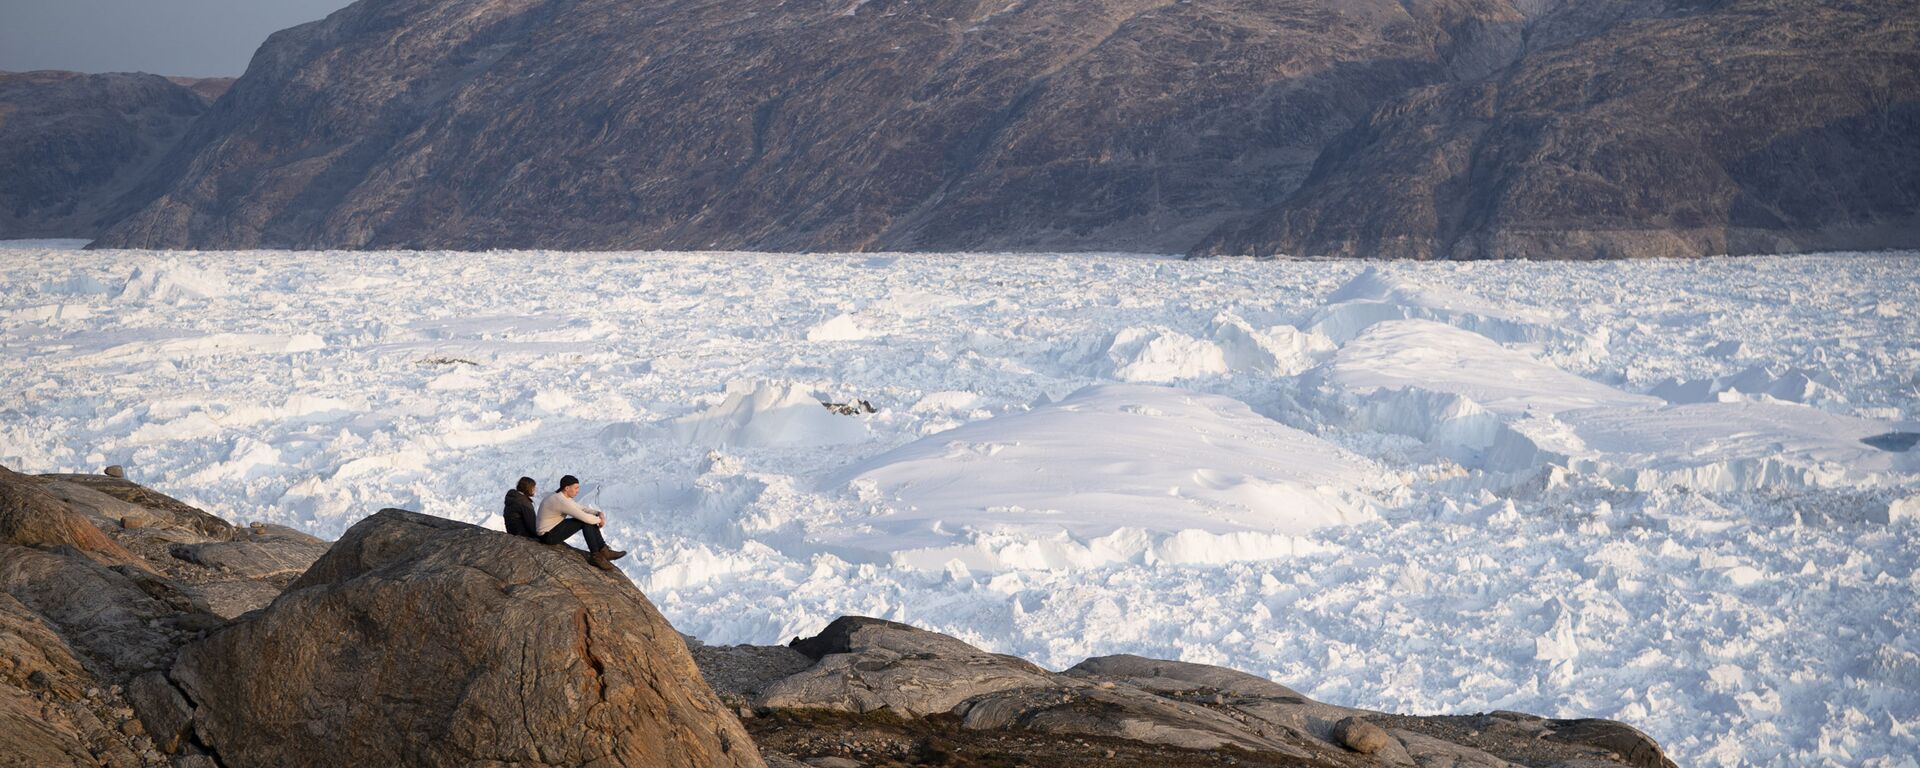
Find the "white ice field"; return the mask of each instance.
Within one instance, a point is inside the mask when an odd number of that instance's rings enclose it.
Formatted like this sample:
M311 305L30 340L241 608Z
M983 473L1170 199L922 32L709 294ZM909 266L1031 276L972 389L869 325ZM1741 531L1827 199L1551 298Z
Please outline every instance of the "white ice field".
M1092 655L1126 652L1242 667L1339 704L1428 713L1507 709L1624 719L1653 733L1683 765L1917 765L1920 719L1920 450L1907 450L1920 421L1920 254L1633 262L1437 264L1163 259L1125 256L809 256L732 254L75 252L42 243L0 251L0 463L26 472L89 471L118 462L133 478L232 519L288 523L331 538L379 507L400 506L499 528L500 497L517 476L581 475L633 577L681 630L713 643L780 643L848 612L903 620L1060 668ZM818 405L861 400L878 412L843 416Z

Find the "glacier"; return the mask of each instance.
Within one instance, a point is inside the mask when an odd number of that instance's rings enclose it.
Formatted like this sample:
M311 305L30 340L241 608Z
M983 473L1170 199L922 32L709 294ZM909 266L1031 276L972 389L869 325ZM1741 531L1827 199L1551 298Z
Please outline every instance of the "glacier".
M400 506L498 528L499 494L518 477L581 476L584 501L609 512L609 538L635 553L621 563L679 629L712 642L780 643L848 612L905 621L1057 666L1095 655L1130 653L1251 669L1319 698L1421 714L1506 709L1619 718L1649 730L1682 765L1911 765L1920 747L1920 453L1920 254L1892 253L1590 263L1184 260L1128 254L881 254L76 251L77 242L0 243L0 463L24 472L88 471L123 463L133 478L231 519L284 523L330 538L378 507Z

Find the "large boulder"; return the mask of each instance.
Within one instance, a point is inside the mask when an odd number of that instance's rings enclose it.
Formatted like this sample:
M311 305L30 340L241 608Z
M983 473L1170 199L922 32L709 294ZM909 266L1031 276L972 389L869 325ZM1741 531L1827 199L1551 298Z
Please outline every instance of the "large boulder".
M268 527L239 530L214 516L126 480L92 475L24 475L0 468L0 746L0 766L128 766L164 764L156 746L189 752L197 748L187 742L192 710L159 670L172 665L178 649L242 610L266 605L293 576L286 561L302 551L309 562L325 545L300 533ZM172 555L171 546L261 547L251 558L244 549L208 554L209 565ZM268 559L274 567L234 568Z
M0 466L0 543L44 549L66 546L95 555L103 561L125 563L135 559L126 549L113 541L85 516L46 490L47 481L17 473Z
M624 575L596 571L574 552L440 518L388 508L358 523L266 610L251 613L181 651L168 676L194 707L192 741L227 765L456 765L763 766L751 739L700 678L683 640Z
M952 637L893 622L863 617L840 617L814 638L795 640L790 647L818 661L814 666L768 687L759 698L761 706L822 709L864 712L885 708L907 717L949 712L968 698L1011 689L1053 687L1054 679L1046 670L1016 657L987 653Z

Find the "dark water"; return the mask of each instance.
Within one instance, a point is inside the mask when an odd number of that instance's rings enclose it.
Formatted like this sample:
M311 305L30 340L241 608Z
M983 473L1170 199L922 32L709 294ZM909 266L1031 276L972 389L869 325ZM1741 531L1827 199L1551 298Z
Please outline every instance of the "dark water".
M1912 432L1892 432L1863 438L1861 442L1879 449L1894 452L1903 452L1912 449L1920 440L1920 433Z

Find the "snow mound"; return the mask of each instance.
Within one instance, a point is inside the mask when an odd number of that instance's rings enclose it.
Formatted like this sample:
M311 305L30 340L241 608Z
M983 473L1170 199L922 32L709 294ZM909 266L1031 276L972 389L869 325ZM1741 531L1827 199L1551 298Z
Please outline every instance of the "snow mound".
M229 282L225 276L214 269L189 267L174 258L161 261L148 263L136 268L123 286L117 297L121 301L142 300L174 304L190 301L199 301L229 295Z
M1328 338L1317 333L1304 332L1292 326L1281 325L1258 329L1242 318L1231 313L1221 313L1212 321L1212 336L1222 351L1227 367L1233 371L1248 371L1281 375L1295 375L1313 366L1335 351L1336 345Z
M1116 333L1106 352L1110 375L1116 379L1129 382L1170 382L1224 374L1229 370L1225 353L1215 343L1163 328L1136 327L1124 329Z
M908 409L914 412L921 413L966 412L977 407L981 401L980 395L972 392L948 390L929 393L918 400Z
M1733 375L1685 381L1670 379L1654 386L1648 393L1677 404L1770 399L1817 406L1830 409L1846 407L1848 401L1839 391L1839 385L1829 375L1800 368L1780 368L1759 364Z
M853 314L843 313L811 327L806 333L806 340L814 342L852 341L870 338L876 335L860 323Z
M937 570L956 560L972 571L1017 568L1086 568L1114 562L1218 563L1288 556L1319 549L1302 536L1317 529L1374 520L1367 493L1381 478L1373 463L1315 437L1257 415L1238 400L1172 388L1134 385L1097 385L1026 413L979 421L917 441L839 472L829 483L847 483L876 500L883 511L843 533L837 544L886 557L901 566Z
M1657 397L1629 393L1571 374L1472 332L1426 320L1381 322L1339 350L1331 360L1304 376L1320 408L1353 428L1416 437L1434 453L1491 472L1514 472L1556 464L1636 490L1672 487L1719 491L1869 486L1898 481L1920 468L1912 454L1875 447L1864 440L1897 430L1893 423L1830 413L1796 404L1734 400L1672 405Z
M76 273L59 280L47 281L41 285L40 291L43 295L54 296L101 296L113 293L113 289L90 274Z
M1459 395L1501 416L1549 415L1592 407L1643 408L1665 404L1660 398L1628 393L1556 368L1526 353L1505 347L1480 334L1430 320L1404 320L1379 323L1340 349L1327 364L1307 375L1312 380L1356 395L1391 390L1418 390Z
M1112 334L1090 374L1135 383L1169 383L1220 376L1230 373L1248 373L1290 376L1307 369L1334 352L1335 344L1324 336L1285 325L1257 328L1234 313L1222 312L1212 320L1205 339L1160 326L1129 327Z
M1378 267L1369 267L1329 296L1327 305L1313 314L1309 329L1342 344L1359 336L1378 323L1398 320L1427 319L1459 327L1505 343L1535 343L1568 338L1569 334L1560 329L1558 316L1536 309L1501 306L1480 297L1442 287L1422 285L1381 272Z
M822 401L798 385L736 383L728 385L723 402L700 412L676 419L669 425L671 435L684 442L702 446L785 447L828 445L858 442L868 438L868 428L857 418L833 413L822 406Z
M1573 458L1573 469L1605 476L1619 485L1637 490L1674 486L1710 491L1869 486L1912 481L1920 469L1920 454L1878 448L1866 440L1894 430L1891 423L1830 413L1806 406L1774 402L1724 402L1680 405L1656 409L1624 410L1595 409L1568 415L1567 420L1586 450Z
M186 400L157 402L148 408L143 424L126 437L127 442L134 444L151 444L216 437L253 425L270 424L281 426L316 424L338 421L365 411L364 404L341 399L306 395L292 395L278 406L246 401L204 401Z

